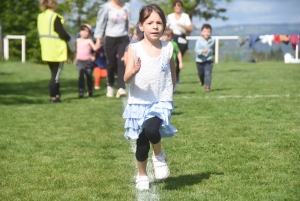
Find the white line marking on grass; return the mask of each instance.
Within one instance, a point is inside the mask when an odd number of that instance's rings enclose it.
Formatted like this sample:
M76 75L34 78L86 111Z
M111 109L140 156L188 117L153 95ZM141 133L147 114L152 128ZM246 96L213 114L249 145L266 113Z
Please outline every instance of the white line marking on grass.
M142 191L136 190L136 193L137 201L159 201L159 194L157 191L157 189L155 183L154 170L153 165L151 161L150 162L151 158L150 156L147 166L147 171L149 179L150 184L150 188L151 189ZM133 153L135 166L136 168L135 175L133 176L133 180L135 183L136 176L138 172L137 171L137 165L135 156L136 148L136 141L134 140L130 140L130 148ZM127 102L127 98L122 98L123 104L123 108L125 109ZM135 184L134 187L135 189Z
M240 98L240 99L244 98L248 99L265 98L273 98L288 97L286 98L293 97L300 97L300 93L299 95L295 95L291 96L290 94L281 95L271 94L269 95L246 95L248 96L237 95L219 96L207 96L203 97L197 96L174 96L174 98L179 98L188 99L192 98L201 99L221 99Z

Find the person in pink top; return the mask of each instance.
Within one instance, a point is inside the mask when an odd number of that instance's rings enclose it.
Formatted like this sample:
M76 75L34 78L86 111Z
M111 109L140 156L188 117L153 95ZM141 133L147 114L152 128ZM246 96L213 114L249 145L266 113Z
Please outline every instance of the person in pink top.
M87 80L87 89L88 87L87 95L91 97L93 94L93 72L94 64L93 62L95 58L92 53L92 50L96 51L97 50L97 46L95 45L93 41L90 37L91 31L91 26L88 24L84 24L80 26L80 33L79 31L80 36L81 37L76 40L77 49L76 47L76 65L78 69L79 74L78 85L79 94L79 98L83 98L84 94L85 86L85 76Z

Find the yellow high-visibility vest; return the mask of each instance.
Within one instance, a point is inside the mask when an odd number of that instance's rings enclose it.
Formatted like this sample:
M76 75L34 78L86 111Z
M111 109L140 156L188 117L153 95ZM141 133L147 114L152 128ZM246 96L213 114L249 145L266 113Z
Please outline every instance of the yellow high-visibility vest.
M41 50L42 60L45 61L56 62L60 62L67 61L67 45L65 41L59 38L59 36L54 30L54 22L57 16L61 17L61 22L63 25L64 21L63 17L52 11L47 9L38 15L38 21L37 26L38 28L39 38L41 46Z

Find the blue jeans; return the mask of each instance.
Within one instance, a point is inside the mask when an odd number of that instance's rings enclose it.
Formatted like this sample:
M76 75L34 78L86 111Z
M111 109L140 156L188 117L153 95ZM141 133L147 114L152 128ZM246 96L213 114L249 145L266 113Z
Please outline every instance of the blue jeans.
M206 86L210 86L211 84L212 74L213 62L211 61L207 61L205 62L201 62L203 63L197 62L196 62L198 73L199 78L201 83L204 84L204 80Z

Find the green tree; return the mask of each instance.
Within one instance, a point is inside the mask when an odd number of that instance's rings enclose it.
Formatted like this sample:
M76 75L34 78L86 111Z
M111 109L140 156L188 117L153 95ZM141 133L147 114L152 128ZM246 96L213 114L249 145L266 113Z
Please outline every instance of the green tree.
M194 17L204 18L206 20L213 18L222 18L220 19L225 20L229 19L227 17L223 15L226 11L226 9L224 8L217 8L217 2L219 2L223 0L182 0L182 1L184 5L183 11L189 15L191 19ZM155 3L157 4L164 10L165 14L169 14L173 12L173 2L175 2L175 0L156 0ZM153 0L141 0L144 2L148 4L153 2ZM229 2L233 1L231 0L224 0L224 1Z
M40 48L38 39L37 26L37 16L39 12L39 5L38 0L0 0L0 21L2 21L3 29L3 36L10 35L26 35L26 41L27 59L35 60L40 58ZM10 57L14 58L21 58L21 40L10 40Z

